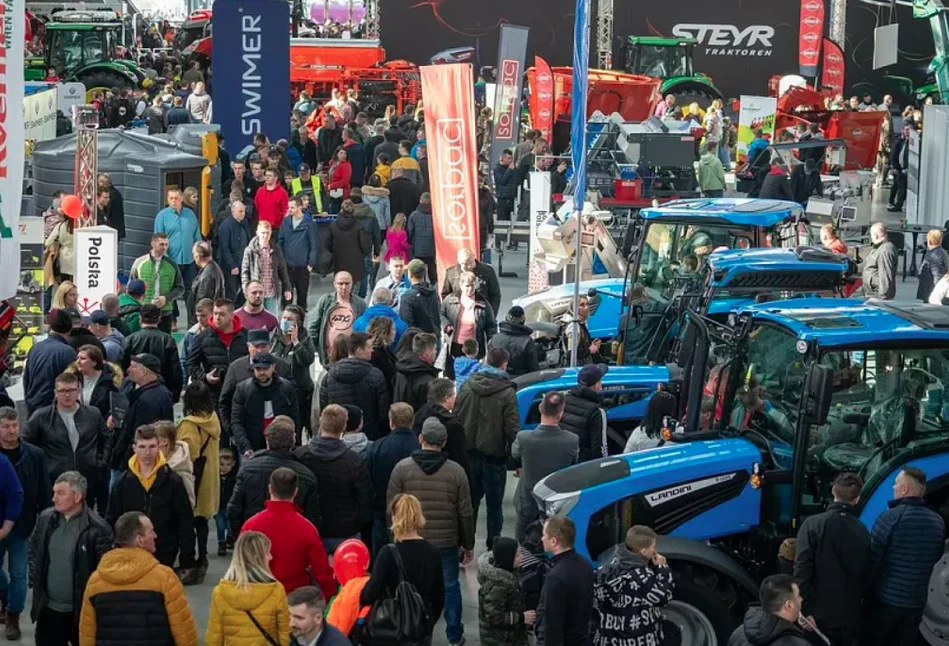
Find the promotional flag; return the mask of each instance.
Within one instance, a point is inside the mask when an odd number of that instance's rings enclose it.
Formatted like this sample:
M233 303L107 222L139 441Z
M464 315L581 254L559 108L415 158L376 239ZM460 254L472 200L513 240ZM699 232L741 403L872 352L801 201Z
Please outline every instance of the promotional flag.
M25 0L0 0L0 22L3 26L0 30L0 107L0 140L3 144L0 148L0 300L16 297L20 273L19 220L21 205L25 150L24 118L23 111L24 93L23 58L25 38Z
M532 111L531 119L534 129L539 130L546 142L551 143L553 123L553 75L549 64L539 56L535 56L535 68L533 93L536 99L531 102Z
M497 78L494 103L494 129L489 164L496 164L503 150L514 147L518 142L520 119L520 110L529 28L507 24L501 25L498 55Z
M825 11L823 0L801 0L799 38L799 74L806 77L816 77L819 60L823 34Z
M550 173L545 171L531 171L530 176L530 226L529 251L528 293L532 294L549 288L549 275L544 260L544 250L541 245L538 235L539 228L550 215L550 206L552 202L552 190Z
M774 131L777 103L777 99L773 97L766 97L742 95L740 99L740 105L737 147L738 158L741 162L746 160L749 146L754 137L754 131L760 128L767 139L771 139Z
M216 3L212 18L212 27L215 34L228 36L212 39L212 67L214 82L214 103L219 107L214 112L214 122L219 124L225 137L225 148L233 160L243 148L251 144L254 134L265 133L272 142L289 137L290 91L290 56L289 3L276 0L230 0Z
M835 96L843 93L844 84L845 64L844 54L838 45L830 39L825 38L823 42L823 53L821 86L831 91Z
M582 211L586 187L586 144L585 140L589 54L590 10L590 0L577 0L575 16L573 58L571 132L572 160L575 180L574 197L574 212Z
M473 77L471 64L450 64L420 67L423 100L425 108L426 138L438 274L443 278L448 267L455 264L458 250L469 247L477 258L480 254L478 201L477 160Z

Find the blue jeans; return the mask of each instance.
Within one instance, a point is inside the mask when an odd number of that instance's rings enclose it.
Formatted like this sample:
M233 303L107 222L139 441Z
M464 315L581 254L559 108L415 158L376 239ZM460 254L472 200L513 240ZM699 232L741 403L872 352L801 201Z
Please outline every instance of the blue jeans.
M220 509L218 513L214 517L217 535L217 541L220 543L225 541L227 537L227 526L226 509Z
M282 293L272 297L265 297L263 303L265 310L273 314L279 320L282 314L281 307L283 298Z
M29 537L20 537L10 534L7 538L0 542L0 597L6 597L7 601L6 611L13 613L19 613L24 610L27 593L27 581ZM8 556L8 566L9 576L2 568L4 555Z
M464 626L462 622L462 599L459 578L459 548L455 546L450 548L438 548L441 555L445 599L444 608L444 614L446 625L446 637L449 643L457 643L464 637Z
M476 524L482 498L486 498L486 506L487 544L491 545L493 539L501 535L503 524L503 502L506 483L506 463L499 461L494 461L479 457L472 456L470 459L471 493L474 517Z
M364 274L357 287L357 295L365 299L367 295L367 291L369 288L369 283L372 272L372 264L371 256L367 256L363 258Z
M729 148L720 145L718 149L718 158L722 163L726 172L731 172L731 165L730 152Z
M386 516L383 512L382 514L375 514L373 520L372 552L373 556L377 555L382 548L389 543L389 532L386 520Z

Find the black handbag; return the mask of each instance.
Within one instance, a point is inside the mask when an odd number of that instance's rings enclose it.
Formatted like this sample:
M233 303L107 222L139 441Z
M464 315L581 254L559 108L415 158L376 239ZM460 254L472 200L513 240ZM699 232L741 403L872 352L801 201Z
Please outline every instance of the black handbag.
M210 434L199 450L199 455L193 462L194 489L196 494L200 491L200 487L206 466L207 461L207 457L204 453L211 438Z
M398 550L395 545L386 546L395 561L399 572L399 582L392 597L377 600L368 613L359 643L369 646L408 646L421 643L427 637L431 622L430 612L414 584L406 580L403 564Z

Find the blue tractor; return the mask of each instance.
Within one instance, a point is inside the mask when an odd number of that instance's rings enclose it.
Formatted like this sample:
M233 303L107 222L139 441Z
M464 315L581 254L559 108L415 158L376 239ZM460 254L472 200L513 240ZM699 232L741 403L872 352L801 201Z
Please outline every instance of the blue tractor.
M887 506L897 474L908 464L925 470L929 481L928 500L945 517L949 511L949 405L945 390L949 374L949 308L911 303L804 298L739 307L724 324L692 311L686 315L683 338L694 350L677 363L679 418L685 430L666 433L666 444L651 450L599 459L559 471L538 483L533 493L543 513L569 515L577 526L577 551L594 561L623 539L631 524L647 524L663 535L659 549L669 560L677 582L676 597L667 615L683 629L683 645L722 645L740 621L746 603L756 597L757 583L776 569L778 547L784 539L794 536L803 519L823 511L832 499L831 484L842 471L859 473L866 483L859 502L861 521L869 528Z

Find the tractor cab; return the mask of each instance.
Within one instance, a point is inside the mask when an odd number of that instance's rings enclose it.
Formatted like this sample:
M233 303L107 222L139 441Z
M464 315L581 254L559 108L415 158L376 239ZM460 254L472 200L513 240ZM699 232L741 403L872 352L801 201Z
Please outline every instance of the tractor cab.
M722 95L714 85L709 77L694 71L693 54L698 41L690 38L671 38L647 36L630 36L625 46L625 69L627 73L661 79L660 91L663 95L674 94L681 98L679 105L686 105L693 100L698 100L707 105L714 99L721 99Z

